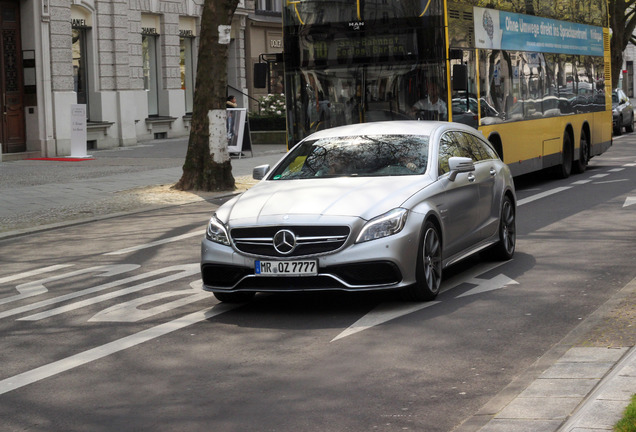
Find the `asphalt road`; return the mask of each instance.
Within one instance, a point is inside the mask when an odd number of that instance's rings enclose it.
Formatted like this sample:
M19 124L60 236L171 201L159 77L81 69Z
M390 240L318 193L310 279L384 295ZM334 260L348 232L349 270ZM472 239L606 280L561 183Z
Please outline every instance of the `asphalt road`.
M451 431L470 418L577 327L589 316L636 277L636 188L636 139L627 135L601 157L594 159L587 173L560 180L518 179L518 244L514 260L504 263L473 258L447 271L441 293L434 303L403 303L393 294L328 294L260 295L246 305L226 306L200 290L198 267L200 238L216 202L201 201L0 240L0 378L0 421L7 430L50 431L403 431Z

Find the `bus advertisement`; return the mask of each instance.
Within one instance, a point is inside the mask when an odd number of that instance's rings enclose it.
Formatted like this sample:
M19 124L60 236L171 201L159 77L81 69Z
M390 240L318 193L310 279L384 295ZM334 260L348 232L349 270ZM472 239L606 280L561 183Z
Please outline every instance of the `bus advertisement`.
M283 12L284 53L288 140L290 147L314 131L341 125L374 121L415 119L460 122L478 128L489 140L515 176L551 168L561 177L584 171L590 158L602 153L611 146L612 130L608 10L606 0L575 2L568 0L492 0L486 8L480 0L348 0L288 0Z

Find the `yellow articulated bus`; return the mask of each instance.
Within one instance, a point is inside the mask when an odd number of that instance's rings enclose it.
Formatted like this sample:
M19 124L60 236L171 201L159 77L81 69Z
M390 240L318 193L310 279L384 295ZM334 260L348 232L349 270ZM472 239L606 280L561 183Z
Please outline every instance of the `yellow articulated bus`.
M288 140L290 147L315 130L341 125L373 121L407 119L434 119L465 123L477 128L487 137L516 176L551 168L561 177L584 171L590 158L603 153L612 144L612 128L608 9L606 0L579 2L568 0L463 0L287 0L283 13L284 50Z

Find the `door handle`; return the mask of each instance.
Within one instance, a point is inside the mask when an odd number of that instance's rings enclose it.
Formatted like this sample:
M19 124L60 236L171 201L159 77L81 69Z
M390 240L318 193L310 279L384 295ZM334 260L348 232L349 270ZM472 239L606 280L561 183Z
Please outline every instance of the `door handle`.
M469 173L467 178L470 183L471 181L471 183L475 181L475 175L473 173Z
M495 169L491 167L490 170L490 175L492 176L496 176L497 173Z

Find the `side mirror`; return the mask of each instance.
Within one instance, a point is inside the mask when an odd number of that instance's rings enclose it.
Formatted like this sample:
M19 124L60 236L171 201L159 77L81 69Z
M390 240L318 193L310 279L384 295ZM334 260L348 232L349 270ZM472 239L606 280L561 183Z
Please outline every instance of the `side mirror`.
M466 91L468 88L468 69L466 65L460 64L455 64L452 69L453 75L452 74L453 91Z
M475 170L474 162L470 158L462 157L451 157L449 160L449 165L450 173L449 180L454 182L458 174L463 173L471 172Z
M255 167L252 174L253 179L258 180L262 180L269 171L270 169L270 165L265 164L267 165L263 165Z

